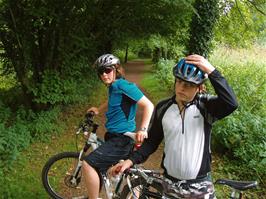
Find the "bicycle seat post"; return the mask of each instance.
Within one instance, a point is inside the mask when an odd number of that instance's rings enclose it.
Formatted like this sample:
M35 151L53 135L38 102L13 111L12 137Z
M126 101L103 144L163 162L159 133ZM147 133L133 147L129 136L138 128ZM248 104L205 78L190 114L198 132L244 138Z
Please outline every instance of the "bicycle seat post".
M236 195L236 190L235 189L231 189L230 199L235 199Z

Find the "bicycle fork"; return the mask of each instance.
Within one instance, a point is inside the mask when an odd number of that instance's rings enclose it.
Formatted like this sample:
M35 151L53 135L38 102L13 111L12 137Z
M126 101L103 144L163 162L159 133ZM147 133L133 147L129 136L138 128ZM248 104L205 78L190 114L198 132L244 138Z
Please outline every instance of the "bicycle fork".
M78 163L76 167L74 172L73 172L70 182L72 185L76 186L80 183L81 179L81 177L78 177L82 166L82 162L81 158L83 154L83 150L81 150L79 156Z
M74 172L73 171L72 177L70 181L72 185L76 186L80 183L81 179L81 177L78 177L81 169L83 160L82 158L83 156L87 151L91 145L90 143L86 143L83 149L80 151L77 165Z

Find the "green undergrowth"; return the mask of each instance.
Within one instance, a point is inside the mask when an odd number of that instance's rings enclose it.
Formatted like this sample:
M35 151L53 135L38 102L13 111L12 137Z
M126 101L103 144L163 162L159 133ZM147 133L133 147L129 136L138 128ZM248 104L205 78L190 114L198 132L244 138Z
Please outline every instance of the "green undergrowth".
M245 198L259 199L265 197L266 189L265 168L266 162L265 149L265 117L266 113L265 108L265 97L266 93L265 86L265 58L261 52L266 50L257 49L241 51L231 49L219 48L211 57L211 61L226 77L229 83L234 89L239 101L239 106L238 110L228 117L218 122L214 126L213 132L212 147L213 154L212 173L214 181L220 178L224 178L236 180L252 181L254 180L258 181L259 185L258 189L245 192ZM154 67L153 73L146 74L141 85L148 93L150 98L155 104L162 99L173 95L173 81L171 69L173 65L171 60L160 60ZM216 186L217 198L227 198L230 190L224 186ZM211 89L209 82L206 88Z
M172 95L174 93L171 91L160 88L157 88L161 85L160 84L159 80L155 79L153 74L151 73L146 73L143 78L140 84L145 90L148 94L149 95L149 99L154 103L154 105L158 103L159 101Z
M41 171L45 163L51 156L64 151L76 151L76 138L75 133L80 122L83 118L88 107L97 106L106 99L106 88L102 85L96 89L97 92L92 93L87 102L65 107L59 115L57 122L66 129L60 133L57 133L49 136L48 139L36 140L17 156L17 159L13 162L11 166L6 165L5 169L0 171L1 180L0 181L0 199L23 199L27 198L32 199L42 199L49 198L42 185L41 180ZM80 135L77 141L79 148L84 141L84 139Z

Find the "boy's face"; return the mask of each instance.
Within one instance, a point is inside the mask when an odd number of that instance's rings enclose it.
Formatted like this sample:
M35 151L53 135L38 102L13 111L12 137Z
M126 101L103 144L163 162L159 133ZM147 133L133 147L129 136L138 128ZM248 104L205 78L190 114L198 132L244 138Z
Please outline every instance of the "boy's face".
M199 86L195 84L181 80L181 79L176 78L175 89L176 98L177 102L186 103L187 103L193 100L195 96L199 90Z
M112 84L115 81L116 77L115 79L116 75L115 77L115 71L113 67L107 67L105 68L100 71L97 72L100 74L100 77L104 84L108 85Z

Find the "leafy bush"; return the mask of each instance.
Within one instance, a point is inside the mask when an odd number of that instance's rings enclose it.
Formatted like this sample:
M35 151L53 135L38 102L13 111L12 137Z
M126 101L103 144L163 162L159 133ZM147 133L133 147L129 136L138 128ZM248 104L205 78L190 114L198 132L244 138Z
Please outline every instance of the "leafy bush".
M24 123L20 120L17 120L17 125L9 125L9 123L14 122L11 120L16 120L15 118L13 119L11 113L10 109L9 109L5 107L1 104L1 111L0 116L1 120L0 127L0 167L1 169L7 162L11 162L16 159L18 152L27 145L29 144L30 139L30 135L28 130Z
M119 57L120 61L123 62L124 62L124 61L126 50L117 49L113 54L118 57ZM138 57L135 53L131 48L129 48L128 53L128 60L136 59Z
M54 109L49 111L45 111L38 113L34 113L30 110L26 110L21 107L15 114L7 107L2 103L0 103L0 139L0 170L4 168L7 165L11 166L13 161L18 157L19 152L28 147L31 142L35 139L41 139L43 140L48 137L51 133L60 132L63 128L56 123L57 117L58 119L59 109Z
M252 170L257 175L266 177L266 169L265 171L266 163L266 118L265 106L266 92L266 83L265 79L266 73L265 69L266 65L262 65L251 62L244 64L236 64L232 62L228 65L222 65L222 72L227 78L234 90L238 98L239 106L238 110L230 116L219 122L214 126L213 132L213 137L216 149L226 151L229 155L246 166L241 170L241 174L246 173L247 176Z
M161 84L160 86L164 88L168 88L166 89L171 90L173 89L174 82L174 79L172 71L173 67L175 64L176 63L172 60L170 60L160 59L155 65L154 67L156 72L155 74L155 78L158 79Z
M35 87L32 90L35 96L35 102L43 104L68 104L85 101L84 95L88 95L90 90L92 90L95 85L99 82L97 76L93 70L91 66L88 65L85 61L81 61L73 63L74 60L66 62L67 66L63 66L63 71L57 72L50 70L46 70L43 75L43 81Z
M57 121L61 110L57 104L69 105L70 104L83 102L87 100L89 96L93 94L96 87L100 82L94 72L91 66L88 66L84 59L81 59L77 62L70 60L66 61L67 66L62 67L60 74L48 70L47 69L43 75L43 82L31 89L35 95L35 101L41 104L46 104L53 105L52 108L42 111L34 111L20 106L16 99L12 101L6 99L7 95L0 96L0 171L6 165L12 165L11 163L15 160L20 152L29 146L29 144L35 140L40 140L44 141L48 139L51 134L60 133L63 129L63 121L60 125ZM16 86L9 91L5 91L10 95L10 98L19 98L17 94L20 92L15 92Z
M6 74L4 75L0 74L0 89L3 90L7 90L15 86L17 82L16 81L14 77L14 74Z

